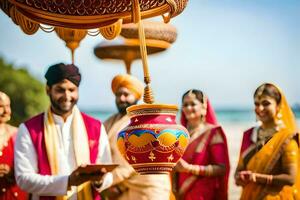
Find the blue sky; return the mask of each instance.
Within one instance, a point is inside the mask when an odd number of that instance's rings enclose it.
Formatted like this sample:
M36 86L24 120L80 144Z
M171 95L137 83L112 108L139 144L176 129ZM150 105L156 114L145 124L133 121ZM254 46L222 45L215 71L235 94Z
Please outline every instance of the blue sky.
M181 95L190 88L200 89L207 93L214 106L220 108L228 107L233 108L251 107L253 103L252 95L256 87L263 82L273 82L282 88L291 104L300 103L300 1L295 0L190 0L187 7L182 14L170 21L178 30L178 38L169 50L159 55L149 56L150 73L152 78L152 85L157 103L167 103L180 104ZM49 34L39 31L34 35L30 36L23 34L20 28L15 25L2 11L0 17L0 55L5 57L8 61L21 66L26 66L31 73L44 82L43 76L48 66L58 62L70 62L70 54L64 43L53 33ZM83 76L83 80L80 89L80 99L79 104L82 108L91 109L114 109L114 98L110 88L110 82L113 76L119 73L126 73L122 62L113 62L98 60L93 53L93 48L103 40L102 36L92 37L88 36L82 41L76 53L75 63L79 66ZM132 73L142 80L143 73L140 60L133 63Z

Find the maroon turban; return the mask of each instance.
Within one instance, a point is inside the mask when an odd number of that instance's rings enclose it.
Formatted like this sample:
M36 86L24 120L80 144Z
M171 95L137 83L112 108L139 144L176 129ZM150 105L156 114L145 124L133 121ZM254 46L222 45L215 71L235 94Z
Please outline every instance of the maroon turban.
M47 79L47 84L48 86L52 86L52 85L60 82L65 79L67 79L73 83L78 87L80 83L81 79L81 74L79 73L79 69L73 64L66 65L63 63L60 63L50 66L45 75L46 81Z

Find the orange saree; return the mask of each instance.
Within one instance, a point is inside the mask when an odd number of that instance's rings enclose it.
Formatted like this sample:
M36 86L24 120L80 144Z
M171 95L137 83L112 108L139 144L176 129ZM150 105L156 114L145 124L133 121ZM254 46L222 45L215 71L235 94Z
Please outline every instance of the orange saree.
M250 141L250 139L253 128L244 133L239 163L245 170L249 170L255 173L275 175L284 173L284 167L288 164L292 164L297 165L298 172L297 175L296 183L292 186L285 185L276 190L274 188L275 186L251 182L244 186L240 200L289 200L300 199L299 194L300 177L299 175L300 171L299 166L299 148L298 146L300 143L295 121L294 116L282 92L279 90L281 93L281 102L279 106L279 111L278 116L281 116L282 125L278 131L273 135L271 139L256 152L251 154L256 146L256 143ZM287 156L291 157L289 161L287 161Z

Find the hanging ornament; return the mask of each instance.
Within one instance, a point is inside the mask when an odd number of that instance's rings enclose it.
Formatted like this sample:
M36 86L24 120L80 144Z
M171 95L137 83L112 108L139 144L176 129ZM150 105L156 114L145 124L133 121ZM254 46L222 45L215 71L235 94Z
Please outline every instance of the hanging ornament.
M147 60L147 51L146 46L145 33L141 19L140 9L138 0L134 0L133 3L134 15L134 19L138 26L138 32L140 43L140 48L143 66L145 87L143 100L145 104L130 106L132 107L127 108L127 113L130 118L130 124L121 131L118 135L117 144L121 153L137 172L141 174L154 174L169 173L183 154L188 144L189 136L188 131L182 126L176 124L176 115L178 111L178 107L175 105L154 103L154 96L150 85L151 81Z
M74 55L75 51L79 46L80 43L82 39L84 39L87 34L87 31L85 30L76 29L72 29L56 27L54 30L59 37L60 38L65 41L66 45L70 50L71 51L72 63L74 63Z

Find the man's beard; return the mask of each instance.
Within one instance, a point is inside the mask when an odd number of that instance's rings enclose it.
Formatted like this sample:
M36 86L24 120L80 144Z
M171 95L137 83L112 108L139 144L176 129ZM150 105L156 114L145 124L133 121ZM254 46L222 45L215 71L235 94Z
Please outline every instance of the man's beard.
M77 102L77 100L73 101L70 107L70 108L67 109L62 107L57 101L53 100L54 99L50 96L52 95L49 95L50 99L51 105L57 112L60 112L55 114L64 114L70 112L72 110L74 106Z
M131 106L134 105L136 105L138 101L136 101L132 103L125 102L121 104L116 103L117 108L120 114L125 115L126 113L126 109Z

